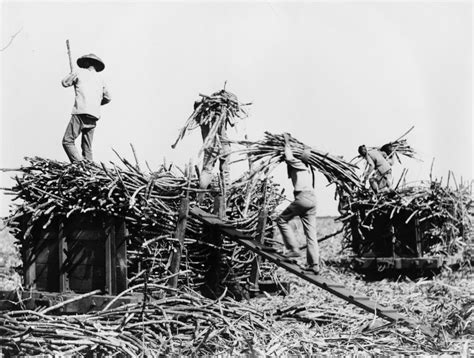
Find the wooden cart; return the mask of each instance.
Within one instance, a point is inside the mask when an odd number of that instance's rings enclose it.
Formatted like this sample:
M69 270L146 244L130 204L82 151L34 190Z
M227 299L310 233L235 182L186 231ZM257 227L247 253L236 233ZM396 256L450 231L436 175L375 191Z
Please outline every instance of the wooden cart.
M71 300L87 292L96 291L96 294L74 302L61 308L61 312L84 312L100 309L121 292L127 289L127 246L126 242L127 232L124 221L116 218L83 214L72 216L46 224L45 219L39 219L27 230L22 230L27 237L28 246L24 245L22 253L23 269L23 289L20 293L0 291L0 309L13 309L21 305L33 309L38 306L52 306L58 302L66 300ZM116 303L123 303L123 298Z
M444 255L427 255L422 238L428 224L421 223L410 210L400 210L391 215L383 213L371 212L372 206L368 205L358 205L351 208L357 214L351 218L351 243L354 257L346 259L346 263L350 263L354 269L365 272L402 271L413 273L421 273L430 270L437 270L444 266L452 266L461 263L463 258L462 253L448 256ZM369 221L367 215L371 215Z

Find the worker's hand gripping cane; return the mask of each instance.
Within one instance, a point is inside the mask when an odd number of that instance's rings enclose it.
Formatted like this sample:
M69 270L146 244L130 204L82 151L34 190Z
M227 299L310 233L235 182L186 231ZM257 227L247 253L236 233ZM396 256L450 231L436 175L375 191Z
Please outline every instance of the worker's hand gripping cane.
M286 159L290 160L294 158L293 153L291 149L290 140L290 136L288 133L284 133L283 135L285 142L285 146L284 150L285 158Z

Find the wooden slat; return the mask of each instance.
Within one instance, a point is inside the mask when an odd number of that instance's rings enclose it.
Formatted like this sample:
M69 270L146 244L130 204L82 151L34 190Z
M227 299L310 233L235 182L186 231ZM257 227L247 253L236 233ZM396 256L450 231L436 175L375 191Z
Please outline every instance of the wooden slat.
M64 227L64 223L59 223L58 242L58 251L59 257L58 262L59 268L58 266L59 274L59 292L64 293L70 291L68 274L66 271L64 264L67 258L67 244L65 232Z
M106 283L105 288L107 293L111 295L117 295L116 278L116 258L115 235L115 228L114 224L113 219L108 219L104 221L105 239L105 261Z
M417 257L422 257L423 255L421 243L422 239L420 224L418 219L415 219L415 233L416 247L416 251Z
M205 296L216 298L222 294L222 289L221 282L223 281L222 272L219 268L222 264L222 253L221 251L213 248L208 256L207 261L207 271L204 278L205 282L204 289L203 291ZM216 215L212 215L220 222L225 216L225 189L222 184L224 180L222 175L220 175L220 187L221 189L218 194L214 196L213 211ZM203 233L209 242L218 247L222 245L223 241L223 236L221 231L217 228L213 226L207 226Z
M175 236L179 241L178 247L173 255L172 260L170 267L170 271L173 275L179 272L179 271L184 243L185 234L187 223L189 208L189 196L185 195L187 196L181 199L180 207L178 215L177 228L176 226ZM178 275L175 275L169 280L168 285L176 289L178 281Z
M187 189L185 196L181 199L176 228L175 233L175 238L177 238L179 243L178 248L174 251L172 259L170 266L170 272L175 275L169 279L168 284L171 288L176 288L178 283L178 277L177 273L179 272L182 257L182 253L184 246L185 233L186 229L189 210L190 199L189 198L189 191ZM193 173L193 166L191 160L187 166L186 164L185 173L188 180L188 189L190 184Z
M263 187L263 202L261 212L260 210L257 226L257 234L256 241L262 244L264 243L265 231L268 214L268 210L266 209L267 189L267 182L265 179ZM258 283L260 275L260 269L261 259L259 255L256 255L254 260L252 264L249 281L251 288L255 292L259 292L259 287Z
M115 229L116 249L116 288L118 294L124 291L128 288L128 278L127 253L126 230L125 221L121 220L116 223Z
M249 279L249 282L251 286L251 289L258 292L259 291L259 287L258 283L260 275L260 266L261 260L259 255L256 255L254 261L252 262L252 266ZM262 244L264 240L266 223L268 214L268 210L265 208L263 208L259 215L257 227L258 237L257 235L256 241Z

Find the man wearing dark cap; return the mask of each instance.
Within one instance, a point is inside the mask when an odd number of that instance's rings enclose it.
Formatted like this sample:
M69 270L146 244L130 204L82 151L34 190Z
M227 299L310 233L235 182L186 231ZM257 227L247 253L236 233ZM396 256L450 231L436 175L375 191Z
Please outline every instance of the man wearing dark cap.
M377 149L373 149L367 150L366 145L361 145L358 149L359 155L366 160L367 164L367 168L363 176L363 183L365 184L368 179L373 192L377 193L383 191L390 190L392 187L392 172L391 165L382 152Z
M390 165L393 166L394 162L394 154L393 145L390 143L386 143L388 144L384 144L380 149L380 150L382 154Z
M109 103L111 99L106 86L99 73L103 70L105 66L102 60L94 54L89 54L79 58L76 63L80 68L70 74L62 80L62 86L67 87L74 86L75 90L75 100L70 121L66 129L62 142L65 151L71 162L76 162L84 159L89 161L93 161L92 150L92 145L93 135L96 124L100 117L100 106ZM75 145L75 139L82 134L81 142L82 158Z

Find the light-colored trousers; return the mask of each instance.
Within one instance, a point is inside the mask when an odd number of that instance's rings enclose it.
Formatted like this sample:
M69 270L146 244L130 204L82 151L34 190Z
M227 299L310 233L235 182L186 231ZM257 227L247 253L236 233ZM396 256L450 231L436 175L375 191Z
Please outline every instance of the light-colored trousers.
M370 185L373 191L376 193L389 190L392 189L393 181L393 179L391 171L390 171L386 173L382 174L377 171L376 171L375 175L372 176L369 180Z
M294 232L289 223L295 216L299 216L301 220L307 243L307 261L308 265L319 264L320 255L316 232L316 197L313 190L305 191L295 192L295 199L280 215L277 220L278 227L280 228L285 245L288 250L298 251L298 244Z
M71 163L80 161L84 159L91 161L93 160L92 151L92 145L94 130L96 126L97 118L86 114L72 114L71 118L66 129L62 142L63 147ZM82 158L75 145L75 140L82 134L81 142Z
M213 174L213 170L216 163L218 159L219 155L228 155L230 152L230 145L227 143L223 143L220 148L207 148L204 150L203 163L200 179L200 189L207 189L212 182ZM226 187L230 184L230 174L227 156L219 159L219 169L224 177ZM208 125L201 125L201 133L204 142L209 134L210 129ZM219 134L224 139L228 138L227 137L225 132Z

